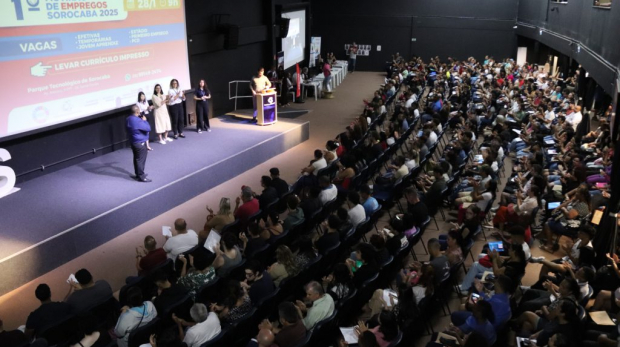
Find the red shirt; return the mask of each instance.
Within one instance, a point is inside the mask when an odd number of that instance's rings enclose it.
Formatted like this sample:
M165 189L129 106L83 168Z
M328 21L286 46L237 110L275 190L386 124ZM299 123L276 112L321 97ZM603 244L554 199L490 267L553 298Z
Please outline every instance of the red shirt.
M154 268L167 260L167 255L163 248L159 248L152 251L140 259L139 266L143 270L139 271L139 275L143 275L149 272Z
M325 63L323 67L323 73L325 77L327 77L331 75L331 66L327 63Z
M253 198L249 201L242 204L237 210L235 214L235 218L237 218L243 221L246 221L250 216L259 211L259 204L258 200Z

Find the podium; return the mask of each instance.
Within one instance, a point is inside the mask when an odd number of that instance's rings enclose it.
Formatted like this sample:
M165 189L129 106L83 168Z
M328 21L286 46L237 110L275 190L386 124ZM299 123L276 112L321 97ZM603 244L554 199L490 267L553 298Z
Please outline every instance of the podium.
M268 125L273 124L277 122L277 93L273 90L268 90L263 93L258 93L254 96L255 100L257 116L256 115L258 125Z

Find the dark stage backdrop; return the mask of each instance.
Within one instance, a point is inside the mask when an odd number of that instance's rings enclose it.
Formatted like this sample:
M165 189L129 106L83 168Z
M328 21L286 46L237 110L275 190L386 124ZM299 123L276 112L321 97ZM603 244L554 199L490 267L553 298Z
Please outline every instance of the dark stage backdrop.
M420 56L426 60L434 55L443 58L451 56L461 60L471 56L481 59L487 54L493 56L497 59L509 57L516 58L516 36L513 27L517 16L518 0L436 0L346 1L312 0L313 21L312 34L322 38L321 52L334 52L338 59L346 58L344 45L354 41L359 45L373 45L369 56L358 56L356 66L360 70L376 71L382 70L386 61L396 52L408 58L413 55ZM377 45L381 45L381 52L376 52Z
M186 17L191 79L193 85L200 79L205 79L212 93L213 115L220 115L233 109L233 102L228 100L228 82L232 80L249 80L258 66L270 67L275 53L273 34L275 21L275 5L303 2L299 0L268 0L260 1L234 0L220 1L186 0ZM13 159L3 164L12 167L18 176L18 183L61 169L126 146L125 139L124 121L130 111L124 109L78 123L27 136L0 142L0 148L6 148L11 154ZM226 25L239 27L236 48L226 50L223 45L232 43L226 40L227 32ZM170 52L170 59L174 59L174 52ZM166 84L170 81L162 81L162 85ZM193 86L181 86L188 89ZM240 105L245 108L252 105ZM151 97L149 90L146 97Z

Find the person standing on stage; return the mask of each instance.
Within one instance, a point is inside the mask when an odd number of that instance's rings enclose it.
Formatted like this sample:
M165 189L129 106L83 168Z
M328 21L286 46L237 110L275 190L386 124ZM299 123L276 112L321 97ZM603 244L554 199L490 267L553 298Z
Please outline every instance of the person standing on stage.
M147 116L153 108L153 106L150 106L148 102L144 93L139 91L138 100L136 104L140 109L140 114L143 116ZM146 143L146 148L150 151L154 150L150 147L148 139Z
M355 69L356 59L356 58L358 51L358 47L354 41L353 43L349 49L349 64L348 68L349 72L353 73Z
M154 109L155 123L155 129L159 137L159 144L166 144L166 141L170 142L174 140L170 138L169 139L168 134L171 130L171 126L170 117L166 106L168 99L168 97L164 95L160 84L156 84L154 88L152 99Z
M141 182L150 182L153 180L146 178L147 174L145 174L144 170L148 152L146 145L151 128L145 116L141 114L140 109L137 105L133 105L131 108L133 114L126 119L126 125L127 133L131 142L131 146L133 154L133 161L135 173L135 179Z
M323 84L323 90L329 92L331 92L331 83L330 83L332 78L331 71L331 67L328 61L326 61L323 65L323 69L322 67L324 77Z
M183 134L184 124L183 107L182 102L186 99L182 90L179 89L179 83L177 79L172 79L170 83L170 88L168 94L168 103L170 110L170 114L172 122L172 129L174 133L174 139L177 139L179 136L185 139L185 135Z
M211 132L209 121L208 110L208 99L211 99L211 95L209 90L204 80L200 80L198 88L196 88L194 95L194 99L196 102L197 126L197 132L201 134L203 129L209 132Z
M272 85L268 78L264 74L264 68L260 67L258 70L258 75L252 78L250 88L252 92L253 96L252 101L253 99L253 116L252 123L257 121L256 116L257 118L257 110L256 101L254 96L259 93L266 89L271 88Z

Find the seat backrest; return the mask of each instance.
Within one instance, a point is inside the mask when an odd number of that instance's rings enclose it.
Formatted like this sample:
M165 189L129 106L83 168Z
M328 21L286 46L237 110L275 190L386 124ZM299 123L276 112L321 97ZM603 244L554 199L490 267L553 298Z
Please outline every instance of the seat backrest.
M199 346L202 347L211 347L220 346L220 345L223 341L225 337L230 330L228 327L222 327L221 331L218 334L208 341Z
M196 302L205 303L203 304L209 303L216 302L221 278L216 276L212 281L202 286L197 290L195 298Z
M230 269L227 278L242 281L245 279L245 268L246 258L243 258L240 263Z
M241 220L237 219L232 222L228 224L223 227L220 233L223 235L226 231L236 232L239 225L240 221Z
M380 270L384 268L390 264L391 264L394 259L394 257L390 255L390 256L381 263L377 264Z
M74 334L77 328L78 318L79 317L71 315L63 320L42 329L38 332L36 332L36 338L43 338L49 343L47 344L51 346L67 341Z
M403 332L400 330L399 330L397 335L388 345L388 347L395 347L399 345L397 344L400 344L403 338Z

